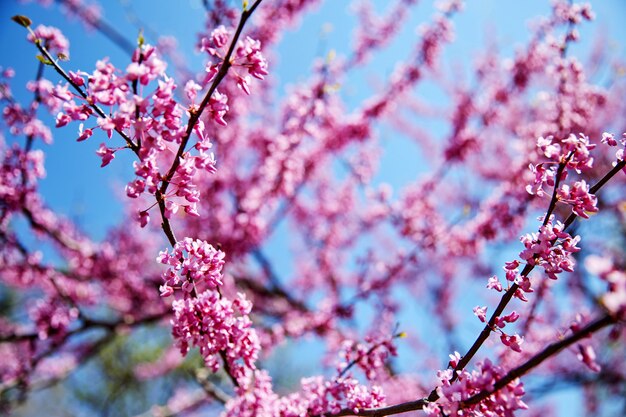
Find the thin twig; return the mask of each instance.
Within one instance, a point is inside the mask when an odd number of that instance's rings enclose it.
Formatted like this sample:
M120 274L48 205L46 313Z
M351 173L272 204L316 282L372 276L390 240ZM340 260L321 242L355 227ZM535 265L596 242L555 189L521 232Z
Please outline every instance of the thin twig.
M248 9L243 11L238 25L228 50L218 71L212 83L198 108L191 112L185 134L182 139L171 166L167 173L162 177L161 186L157 192L157 199L162 219L162 229L173 247L177 241L170 223L165 214L166 212L165 197L170 183L178 168L192 133L203 112L209 104L212 96L232 65L231 58L233 54L238 40L243 30L245 24L255 10L263 0L256 0L254 4Z
M35 45L53 67L57 73L67 81L100 117L104 118L108 117L104 111L99 106L89 99L87 94L80 86L75 83L58 63L55 59L41 43L37 38ZM138 153L139 147L131 139L128 135L116 126L114 129L125 141L128 147L136 153Z

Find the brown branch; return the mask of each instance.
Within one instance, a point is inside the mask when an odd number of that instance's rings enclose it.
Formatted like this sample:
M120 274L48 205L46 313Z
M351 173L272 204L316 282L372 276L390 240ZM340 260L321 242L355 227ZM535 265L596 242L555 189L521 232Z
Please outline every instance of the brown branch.
M461 408L478 403L503 388L510 383L524 375L534 368L538 366L547 359L559 353L559 352L591 334L617 322L616 318L608 314L597 319L568 337L549 345L523 364L516 368L510 371L503 377L495 383L492 390L481 392L459 403Z
M219 356L221 357L223 363L224 369L225 372L231 381L234 386L239 387L240 385L238 381L233 374L232 371L230 364L226 355L225 350L223 350L219 352Z
M31 227L36 230L40 231L46 234L60 245L70 250L77 252L81 252L81 244L73 239L63 234L57 230L52 230L47 227L36 220L31 210L23 206L22 212L26 218Z
M491 332L491 328L495 325L496 318L501 315L507 305L519 287L517 284L513 284L502 297L499 303L487 324L468 352L461 359L454 371L462 370L469 362L488 337ZM621 161L594 185L590 189L590 193L594 194L598 191L615 175L626 166L626 160ZM578 216L573 212L564 223L563 231L566 231ZM521 274L522 277L527 277L530 272L534 269L534 265L526 264ZM434 398L437 394L433 391L430 396ZM453 380L455 380L457 374L455 371Z
M617 322L615 318L609 315L604 315L586 326L570 336L560 341L549 345L522 365L512 370L494 384L494 388L489 391L483 391L459 403L462 408L478 403L504 387L511 382L527 373L531 370L538 366L547 359L555 355L567 347L590 335L604 328ZM338 413L327 415L327 417L354 416L368 416L377 417L398 414L410 411L422 410L425 405L434 400L426 399L420 399L420 400L408 402L391 406L372 409L366 409L355 412L349 409L343 409Z
M49 52L41 43L40 39L35 39L35 45L45 57L58 74L67 81L100 117L107 118L106 113L97 105L93 101L89 99L87 93L78 85L74 82ZM139 150L138 145L134 143L128 135L116 126L114 129L125 141L130 149L137 154Z
M110 331L114 331L119 327L136 326L150 324L158 321L166 317L169 313L169 311L165 311L160 313L146 316L141 318L131 319L125 318L114 321L105 321L88 318L83 315L81 324L77 327L65 333L64 338L79 334L91 329L100 328ZM29 340L34 340L38 338L38 332L30 332L28 333L17 333L0 336L0 343L6 343Z
M552 355L556 354L566 347L587 335L616 322L615 318L608 316L604 316L563 341L550 345L543 351L521 366L512 371L502 381L503 385L499 389L514 379L513 375L521 376L535 367ZM464 369L490 335L498 316L500 316L519 287L514 283L502 296L498 305L483 329L468 351L461 359L455 368L450 383L458 379L459 371ZM337 414L333 414L329 417L335 417L352 415L363 416L384 416L422 409L427 403L436 401L440 398L434 388L427 398L386 407L362 410L358 414L346 408ZM613 176L626 167L626 160L622 160L601 179L590 188L590 193L597 193ZM564 223L563 231L567 230L578 216L573 212ZM534 265L526 264L521 273L521 277L526 277L534 269ZM485 394L484 398L491 394Z
M195 371L195 379L201 386L206 393L214 399L222 404L225 404L232 398L211 381L209 379L209 371L205 368L200 368Z
M212 96L232 65L231 60L237 42L243 30L245 24L255 10L263 0L256 0L250 8L243 11L237 28L230 45L216 76L198 108L191 112L186 130L170 168L166 174L162 179L162 183L156 195L162 219L162 229L173 247L177 241L169 221L165 215L166 210L164 197L165 197L170 183L178 167L194 128L209 103Z

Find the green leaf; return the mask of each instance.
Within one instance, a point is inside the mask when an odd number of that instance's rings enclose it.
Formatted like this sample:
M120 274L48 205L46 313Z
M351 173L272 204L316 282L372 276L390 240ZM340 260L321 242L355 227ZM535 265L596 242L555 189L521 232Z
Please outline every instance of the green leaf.
M53 63L45 57L42 55L36 55L37 60L38 60L42 63L46 65L52 65Z
M32 23L32 21L27 17L23 15L16 15L11 18L11 20L12 20L20 25L24 27L30 27L30 26Z
M143 29L140 29L137 40L138 47L140 48L144 45L145 41L145 39L143 33Z

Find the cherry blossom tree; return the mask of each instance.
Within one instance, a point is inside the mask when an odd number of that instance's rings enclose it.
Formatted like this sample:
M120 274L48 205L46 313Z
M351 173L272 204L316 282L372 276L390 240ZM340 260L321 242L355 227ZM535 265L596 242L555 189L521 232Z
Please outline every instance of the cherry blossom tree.
M362 0L352 9L358 23L348 55L324 50L311 68L302 65L300 82L281 94L273 68L281 38L317 10L319 0L202 1L205 27L198 27L195 48L203 62L199 67L184 58L174 41L148 29L125 34L103 14L106 4L88 0L36 1L40 7L54 7L110 41L106 47L125 52L126 62L112 62L106 52L88 68L74 66L72 42L60 29L18 13L11 30L23 33L22 54L4 58L0 84L3 136L0 167L0 406L3 412L21 413L36 398L61 386L77 412L123 415L320 416L379 416L415 412L430 416L553 415L564 403L542 399L561 387L573 387L586 415L622 415L626 406L626 250L626 108L623 64L601 43L578 55L582 27L595 25L590 4L553 0L548 14L532 20L528 38L511 53L493 42L462 71L450 68L445 52L455 40L455 20L465 12L462 1L393 0L381 8ZM45 157L58 141L73 142L79 153L97 153L103 171L126 165L130 174L118 188L122 220L102 237L45 203L42 180L46 174ZM342 90L343 84L389 48L418 8L431 14L404 45L393 70L357 100ZM410 144L420 174L399 186L387 184L381 169L384 152L398 136ZM24 86L15 83L14 59L27 60L37 75ZM445 99L436 100L423 91L434 87Z

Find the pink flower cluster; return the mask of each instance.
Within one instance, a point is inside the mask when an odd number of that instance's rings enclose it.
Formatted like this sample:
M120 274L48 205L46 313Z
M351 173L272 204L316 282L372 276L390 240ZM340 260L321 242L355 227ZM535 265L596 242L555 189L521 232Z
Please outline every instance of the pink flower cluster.
M576 170L578 172L592 167L593 163L593 159L590 155L590 151L594 149L596 145L589 142L589 137L581 133L577 136L571 133L566 139L558 140L554 136L539 137L537 141L537 145L542 151L545 156L558 163L565 162L568 168Z
M40 120L34 116L33 109L24 109L17 103L13 102L9 102L3 109L2 115L5 122L9 128L10 134L17 136L22 134L32 139L39 139L48 144L52 142L52 135L50 129ZM46 95L43 95L44 104L49 103L45 99ZM30 88L36 88L32 83Z
M157 261L170 266L163 274L164 283L160 288L161 296L169 296L173 294L175 289L181 289L187 297L200 284L213 291L222 285L222 272L225 254L205 241L186 238L174 246L171 253L167 250L160 252Z
M394 8L383 18L377 16L370 2L360 2L355 4L356 9L355 11L361 23L356 34L354 63L360 63L365 61L374 49L383 47L391 41L408 16L411 8L418 1L414 0L403 0L396 3Z
M341 378L334 380L326 380L320 376L301 379L301 389L297 392L281 397L273 392L271 377L264 371L256 370L249 386L236 388L237 396L227 403L225 417L301 417L324 416L338 413L343 410L349 410L355 414L364 409L381 407L385 405L385 397L380 387L375 386L369 389L353 378Z
M522 350L521 346L524 340L521 336L517 334L511 335L501 332L500 339L503 344L512 350L521 354Z
M601 372L601 367L596 361L596 355L595 351L591 345L587 344L579 344L578 349L577 358L591 370L594 372Z
M20 210L25 201L30 201L27 197L37 189L37 179L45 177L45 169L43 163L44 155L41 150L33 150L26 152L16 145L9 148L0 145L0 149L3 153L3 158L0 165L0 198L2 205L11 212Z
M593 159L589 153L597 146L589 142L589 137L581 133L580 133L578 137L571 133L566 139L562 140L561 150L562 154L567 159L567 167L574 170L579 173L592 167L593 165Z
M572 206L572 211L577 215L588 220L589 216L588 213L593 213L598 212L597 203L597 199L595 195L589 193L589 186L583 179L574 183L571 187L566 184L561 185L557 194L559 198L559 201L563 202Z
M250 95L250 75L262 81L268 73L266 60L261 52L261 42L248 36L243 41L239 40L236 46L230 63L235 69L240 68L246 70L248 74L244 75L236 73L237 86L247 94ZM222 24L212 31L209 37L203 37L200 41L200 50L206 52L211 56L223 60L230 35L229 31ZM207 75L204 81L205 84L213 80L223 62L214 63L210 61L206 68Z
M57 112L61 107L63 101L70 100L73 96L70 92L67 85L59 84L55 85L47 79L41 79L40 80L28 82L26 86L28 90L34 93L39 98L39 102L43 104L51 113Z
M508 384L478 403L461 407L460 403L479 393L486 391L491 393L495 384L505 373L503 369L487 359L477 364L477 370L470 373L466 370L458 372L458 379L453 383L449 383L454 371L450 369L438 371L439 385L436 391L440 398L436 401L428 404L423 408L427 416L489 417L512 416L514 411L528 408L521 398L525 394L523 383L517 379Z
M186 238L175 245L171 253L166 250L161 252L156 260L170 266L163 274L164 283L160 288L161 296L171 296L177 288L183 292L183 298L173 301L172 332L176 345L185 356L191 347L198 346L207 366L216 372L220 365L220 357L227 362L225 366L232 377L244 381L250 371L256 368L255 362L260 348L259 340L249 317L252 305L242 293L237 294L237 298L230 300L222 295L218 288L222 285L222 270L224 263L224 253L204 241ZM198 292L198 288L204 288L203 292Z
M625 156L626 140L626 133L623 133L622 138L619 139L619 143L621 144L621 148L616 151L616 157L617 161L623 161ZM601 142L609 146L613 147L618 145L618 139L616 139L612 133L604 132L602 136Z
M132 61L123 72L106 60L98 61L95 71L91 74L83 72L69 72L69 76L75 87L84 88L86 97L83 103L77 103L67 86L47 87L46 91L53 92L42 97L52 97L49 106L52 112L62 108L56 117L56 127L62 127L73 121L86 122L91 116L97 116L97 124L85 127L85 123L80 123L78 140L82 141L92 136L95 129L101 129L110 139L115 131L126 139L126 147L111 147L102 142L97 152L102 160L101 166L107 166L115 157L115 152L125 148L131 148L140 159L134 163L136 178L126 186L126 195L136 199L146 192L156 196L165 181L171 186L165 196L165 216L169 218L182 207L187 214L198 215L197 203L201 200L195 178L202 171L215 173L215 158L211 150L212 144L206 133L203 120L196 122L193 127L187 126L186 120L200 110L196 101L198 92L215 78L223 63L207 65L207 74L202 86L190 79L184 89L190 103L187 110L176 101L174 94L176 86L173 79L168 78L165 73L166 64L159 57L154 47L142 44L133 54ZM236 45L229 66L243 68L253 77L263 79L267 73L267 63L260 50L260 42L248 37ZM226 54L225 49L229 40L229 32L222 25L201 41L201 49L222 60ZM215 89L206 102L206 113L217 125L226 126L225 116L229 110L228 97ZM238 86L249 94L249 76L236 74ZM143 210L135 217L143 227L150 221L148 210ZM184 150L179 148L188 140L192 130L197 138L195 145ZM152 92L147 94L143 91L152 81L158 81L158 87ZM112 108L105 117L98 106ZM176 165L175 172L169 172L172 165Z
M555 184L556 169L554 165L547 167L543 162L536 165L532 164L529 164L529 168L534 177L533 183L526 186L526 190L529 194L543 197L546 193L543 188L544 186L553 187Z
M524 294L534 292L531 286L531 282L527 276L521 276L519 270L520 262L516 260L508 262L506 262L503 268L505 272L505 277L508 282L512 282L517 284L519 288L517 290L514 295L517 298L525 302L527 301ZM501 292L503 291L503 287L496 275L488 278L488 282L486 288ZM486 322L486 307L476 307L474 310L474 314L478 316L481 321Z
M364 373L368 380L376 379L380 372L384 367L391 355L396 357L397 351L393 343L393 338L389 337L381 340L377 340L373 338L366 338L367 344L359 343L352 340L346 340L342 343L340 355L341 361L338 365L337 370L341 373L348 366L353 363L359 367Z
M249 317L252 305L240 292L234 302L222 296L215 290L207 290L194 297L189 297L179 300L175 300L172 304L174 315L171 321L172 327L172 334L178 347L183 355L187 354L191 346L197 346L207 366L215 372L219 369L220 355L224 355L230 373L235 379L245 378L248 370L252 370L256 368L255 362L260 348L258 337L252 327L252 323Z
M418 28L418 32L422 37L423 41L421 47L421 51L424 62L427 67L434 68L436 64L438 56L444 43L451 42L454 37L454 31L451 23L445 15L435 16L432 25L425 25Z
M42 340L50 339L58 341L64 337L71 323L77 319L79 314L78 309L65 305L57 299L49 299L40 299L36 301L34 306L30 309L29 314L31 318L36 325L38 333L38 337Z
M235 390L238 395L225 404L225 411L222 415L225 417L269 417L282 416L277 410L278 406L278 395L273 392L272 377L264 370L255 370L249 384L244 387L236 387Z
M34 34L29 32L27 39L31 42L35 43L36 40L41 41L43 45L52 53L62 57L69 58L69 42L58 28L41 25L39 25L33 30Z
M145 377L172 373L191 350L198 349L207 368L230 377L205 379L204 367L196 376L202 386L196 399L186 395L170 400L171 413L205 406L210 396L222 403L224 417L319 416L386 413L371 409L386 405L380 382L395 407L440 416L510 416L525 407L523 386L517 379L502 388L506 368L527 361L534 350L552 337L559 311L555 303L527 306L522 336L511 331L521 316L515 311L489 316L487 307L477 306L473 313L489 327L475 339L478 346L497 337L503 345L487 352L500 362L482 361L476 368L439 371L438 402L423 399L433 386L426 371L405 379L387 366L396 349L393 338L375 331L413 308L399 294L428 298L417 309L432 318L448 344L466 331L456 318L454 304L467 296L467 274L480 276L493 263L481 252L490 241L499 245L517 238L530 212L529 194L554 196L539 232L523 236L521 259L504 264L504 278L490 277L486 287L501 293L513 287L518 300L533 291L528 271L539 265L551 279L573 269L578 240L550 215L568 204L580 218L598 210L586 178L565 182L569 175L605 172L606 158L592 158L589 137L621 120L605 121L621 113L623 84L618 78L610 90L586 83L584 66L565 54L569 42L577 40L576 23L591 18L590 8L554 0L554 14L543 19L527 46L502 61L495 47L488 51L469 84L437 70L443 46L453 38L452 16L462 8L461 0L440 1L433 22L422 26L413 53L360 104L349 103L336 90L368 54L392 41L417 0L392 0L385 19L376 19L366 0L359 37L351 60L318 60L311 81L276 102L270 89L249 101L252 78L263 79L269 69L260 44L273 46L283 29L318 0L265 1L254 18L226 0L215 0L207 13L207 34L201 34L199 47L209 61L198 74L180 70L184 88L166 74L165 59L151 45L140 45L126 67L100 60L92 73L70 70L64 85L40 79L27 84L35 99L23 109L0 83L4 120L13 134L27 135L25 148L9 147L0 169L0 218L0 269L4 284L46 300L30 308L30 333L21 333L21 321L0 323L0 351L11 345L10 366L28 368L10 389L26 396L42 368L36 362L71 353L77 362L94 346L87 333L95 328L109 336L164 319L170 323L175 345L152 365L137 371ZM149 223L149 210L157 204L163 212L163 229L174 248L160 252L161 274L148 269L156 251L145 229L140 235L123 224L123 234L93 246L65 227L36 196L37 179L43 175L39 153L30 151L34 139L51 140L51 134L35 114L43 106L55 115L58 128L77 120L79 142L100 134L104 141L96 151L105 167L124 149L135 153L134 176L125 189L140 225ZM339 355L335 376L303 378L298 392L278 396L269 375L257 361L261 353L275 356L281 342L313 335ZM386 136L378 127L385 125L418 146L423 162L416 180L392 193L389 187L373 191L388 162L380 159ZM595 298L615 319L626 317L626 282L622 265L612 265L601 274L609 289ZM438 109L411 96L420 80L432 81L453 99ZM285 221L291 226L289 254L295 268L283 268L270 247L273 234L282 234ZM60 31L39 27L30 39L64 56ZM415 333L410 348L423 357L439 349L442 339ZM64 265L31 249L30 231L52 243ZM451 129L446 142L420 120L441 116ZM575 353L593 371L600 369L590 343L582 343ZM592 302L569 290L562 301L577 308ZM207 242L220 241L235 264L232 274L225 274L225 253ZM62 1L85 20L83 0ZM352 340L355 320L364 333L377 335L358 342ZM177 242L168 220L182 210L194 216L181 216L172 225L178 236L191 236ZM217 142L222 171L212 180L216 164L212 142ZM10 218L14 211L26 220L25 234ZM621 215L607 191L607 215ZM553 376L567 376L567 365L555 373L556 360L547 365ZM601 142L616 147L620 140L605 132ZM110 322L88 317L104 308ZM454 352L449 365L460 368L462 354ZM510 301L512 290L501 297L499 308ZM464 358L471 364L477 352L473 347ZM543 299L551 281L540 287ZM198 211L200 200L211 209ZM24 350L29 360L19 363ZM529 103L537 92L539 103Z
M589 152L597 146L589 142L589 138L581 133L578 137L571 133L567 138L559 141L552 136L538 138L537 145L545 156L554 162L552 163L540 163L536 165L530 163L529 167L534 177L533 183L526 186L527 192L532 195L544 196L545 192L543 186L553 187L556 181L557 167L554 163L558 164L563 163L568 169L572 169L579 173L584 170L590 169L593 165L593 159ZM583 196L584 183L573 186L580 189L571 204L575 206L591 206L594 199L593 196ZM569 200L569 186L565 186L567 189L563 191L566 200ZM563 170L561 175L559 181L563 180L567 178L567 170ZM575 200L582 200L576 204ZM577 215L580 210L576 211Z
M503 331L507 323L515 323L520 317L517 312L514 311L507 315L495 317L494 326L492 330L500 332L500 339L503 344L514 351L521 352L521 345L523 342L523 338L517 334L511 336ZM487 307L476 306L473 310L474 314L478 317L481 322L487 323L487 319L486 315L487 311ZM458 362L458 352L455 352L455 356L450 355L451 363L456 363L453 366L454 368Z
M564 22L572 23L576 24L581 22L583 20L592 20L596 17L589 3L574 3L562 0L553 2L554 14Z
M140 160L133 162L136 178L127 185L126 194L132 198L138 198L145 192L155 195L173 161L180 145L187 132L185 109L175 99L174 92L176 85L165 73L166 63L159 58L154 46L144 45L135 51L131 62L123 73L106 60L98 61L92 74L70 72L71 81L77 86L85 88L87 97L80 105L71 96L63 98L62 111L57 114L57 127L64 126L73 120L84 122L96 114L92 106L102 105L114 109L105 117L98 116L96 125L85 127L81 122L78 140L84 140L92 136L95 129L101 129L110 139L115 131L128 137L126 147L132 148ZM179 164L170 181L171 186L166 197L166 216L170 217L183 207L187 214L197 215L197 204L201 199L193 178L201 171L215 172L215 161L213 153L208 152L212 145L205 132L204 125L200 122L193 127L197 140L195 145L182 153L179 158ZM210 106L216 123L225 124L223 117L227 109L224 105L226 98L215 93ZM102 159L102 166L108 165L122 147L111 147L102 142L97 152ZM150 220L147 211L141 211L137 218L143 227ZM146 95L142 90L153 81L159 82L156 89Z
M264 76L268 75L267 66L267 62L261 52L261 42L248 37L246 37L244 41L239 41L236 48L235 53L236 58L233 64L245 68L252 77L263 80ZM250 94L249 85L250 77L246 75L242 76L238 74L238 79L237 84L246 94Z
M564 271L572 272L575 264L572 254L581 250L576 246L580 240L580 236L572 237L568 233L563 231L563 224L558 221L553 225L551 220L541 227L538 233L526 234L520 239L526 248L519 255L521 259L525 260L528 264L540 266L544 269L549 278L556 280L558 274Z
M374 385L370 390L353 378L341 378L331 381L325 380L320 376L302 379L300 392L285 397L282 402L282 416L289 417L322 416L337 413L345 407L355 413L367 408L376 408L384 405L385 398L381 388Z

